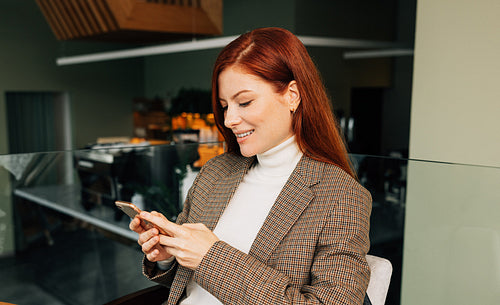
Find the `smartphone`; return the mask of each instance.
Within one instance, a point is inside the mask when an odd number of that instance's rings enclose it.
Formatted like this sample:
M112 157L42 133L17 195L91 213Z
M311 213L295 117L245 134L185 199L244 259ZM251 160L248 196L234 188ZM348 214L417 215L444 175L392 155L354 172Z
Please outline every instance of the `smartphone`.
M123 201L115 201L115 205L120 209L132 219L137 215L141 213L141 210L136 206L132 203Z
M137 215L141 213L141 209L132 203L124 201L115 201L115 205L120 209L132 219ZM154 227L151 223L145 220L141 219L141 222L146 225L145 226L143 225L144 228L147 229ZM166 234L163 230L158 227L155 226L161 234Z

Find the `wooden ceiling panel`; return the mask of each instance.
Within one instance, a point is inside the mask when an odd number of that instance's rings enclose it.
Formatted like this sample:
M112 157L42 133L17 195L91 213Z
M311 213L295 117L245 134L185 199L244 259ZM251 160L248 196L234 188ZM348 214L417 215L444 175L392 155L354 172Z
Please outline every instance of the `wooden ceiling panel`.
M222 34L222 0L35 0L57 39L64 40L91 39L105 41L136 43L156 42L180 39L184 37L218 35Z

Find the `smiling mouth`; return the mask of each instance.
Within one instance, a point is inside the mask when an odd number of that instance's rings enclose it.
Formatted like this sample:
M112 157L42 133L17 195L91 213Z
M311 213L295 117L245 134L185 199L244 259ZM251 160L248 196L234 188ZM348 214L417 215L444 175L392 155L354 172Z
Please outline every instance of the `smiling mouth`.
M234 135L238 138L243 138L250 135L255 131L253 130L243 133L236 134Z

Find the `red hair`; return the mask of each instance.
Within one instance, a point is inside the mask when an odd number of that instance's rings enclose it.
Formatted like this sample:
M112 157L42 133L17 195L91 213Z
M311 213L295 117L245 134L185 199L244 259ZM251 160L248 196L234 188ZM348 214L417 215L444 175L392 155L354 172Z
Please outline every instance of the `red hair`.
M219 102L218 79L221 72L230 66L236 65L249 73L261 78L274 86L277 92L283 92L291 81L295 80L301 97L301 101L293 116L292 127L298 146L305 155L316 160L333 164L341 168L352 176L357 177L351 166L343 138L339 132L338 125L332 111L330 102L318 71L305 47L297 37L287 30L279 28L260 28L244 34L227 45L220 53L215 63L212 79L212 103L216 125L226 141L228 152L241 155L239 146L232 131L224 126L224 112Z

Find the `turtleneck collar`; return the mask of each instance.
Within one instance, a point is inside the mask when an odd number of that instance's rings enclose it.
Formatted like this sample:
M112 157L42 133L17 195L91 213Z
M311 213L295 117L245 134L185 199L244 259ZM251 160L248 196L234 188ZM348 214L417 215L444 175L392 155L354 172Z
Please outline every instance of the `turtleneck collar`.
M260 174L268 176L289 176L296 166L302 156L302 154L297 143L294 135L280 144L263 153L257 155L258 162L255 168Z

